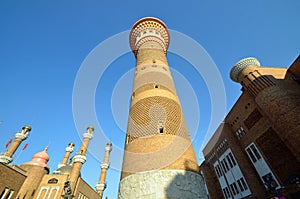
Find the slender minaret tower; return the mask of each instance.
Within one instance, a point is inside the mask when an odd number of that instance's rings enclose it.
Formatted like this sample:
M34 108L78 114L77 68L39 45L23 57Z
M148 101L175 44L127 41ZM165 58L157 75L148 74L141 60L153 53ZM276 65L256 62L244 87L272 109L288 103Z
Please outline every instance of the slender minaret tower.
M166 53L169 45L169 33L165 24L157 18L147 17L136 22L132 28L130 35L130 46L136 58L136 67L128 123L125 145L125 148L119 192L119 198L128 198L132 199L137 198L203 198L203 185L198 170L198 165L190 137L181 108L180 104L172 78L166 57Z
M110 153L112 150L112 143L110 142L109 141L106 145L105 150L105 154L103 163L101 165L101 172L99 180L95 187L96 187L96 190L100 197L100 199L102 199L104 190L105 190L106 186L105 180L106 178L107 171L109 167L109 159Z
M89 126L86 131L83 135L83 139L82 144L80 148L80 150L74 157L74 161L73 168L70 175L70 185L72 190L74 190L75 186L79 176L80 176L80 171L82 166L86 161L86 154L88 146L90 141L93 137L94 128L93 126Z
M31 132L31 127L29 126L24 126L21 132L17 132L15 135L15 139L11 145L3 155L0 155L0 163L9 164L13 159L13 155L18 148L22 142L23 141L28 138L29 134L30 130Z
M274 68L260 66L260 62L255 58L250 57L241 60L235 64L230 73L230 76L233 81L240 83L243 87L243 89L251 95L261 110L269 117L282 140L286 143L289 148L295 155L298 162L300 162L300 149L299 145L300 141L300 93L298 87L285 86L273 77L270 73Z
M67 163L71 153L75 150L74 149L75 144L72 142L70 143L69 144L66 148L65 153L65 154L61 163L59 165L58 163L58 168L62 168L60 167L67 165Z

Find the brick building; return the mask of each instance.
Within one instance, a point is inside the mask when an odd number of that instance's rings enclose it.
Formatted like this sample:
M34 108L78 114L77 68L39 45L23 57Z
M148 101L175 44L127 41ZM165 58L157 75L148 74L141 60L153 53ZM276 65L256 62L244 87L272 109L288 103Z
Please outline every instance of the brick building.
M24 126L22 131L17 133L14 141L5 153L0 156L0 199L28 199L43 198L52 199L60 198L97 199L102 198L104 189L106 188L105 181L106 173L109 166L108 160L112 144L109 142L105 148L106 153L103 164L101 165L102 171L100 175L99 181L96 185L96 191L82 179L80 173L81 168L86 160L86 153L89 142L93 136L93 127L88 127L86 132L83 135L83 142L78 153L71 158L70 155L74 149L74 143L70 143L66 148L66 151L61 163L58 165L58 169L51 174L49 172L49 167L47 164L49 157L47 153L47 147L41 152L37 153L33 156L31 161L24 163L20 166L8 164L12 161L13 154L22 141L26 139L31 128L28 126Z
M208 189L211 198L215 199L224 198L267 198L284 196L287 198L300 198L300 116L300 55L289 68L261 67L257 59L253 58L247 58L240 61L232 68L230 76L233 81L238 82L242 85L242 94L203 150L205 161L199 166L204 175Z

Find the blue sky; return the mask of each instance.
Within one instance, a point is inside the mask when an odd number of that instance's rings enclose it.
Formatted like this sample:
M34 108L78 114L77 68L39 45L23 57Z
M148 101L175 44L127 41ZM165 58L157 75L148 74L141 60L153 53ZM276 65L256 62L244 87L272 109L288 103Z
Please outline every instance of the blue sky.
M22 144L29 143L27 149L20 155L20 149L15 153L17 165L30 160L33 154L49 145L50 165L52 172L62 159L65 148L70 141L75 141L77 151L80 145L80 137L88 124L79 126L74 122L72 108L72 96L76 77L81 66L93 49L110 37L130 29L138 19L148 16L158 17L166 23L169 28L184 34L193 39L203 47L215 63L221 75L226 94L226 112L228 112L241 93L240 86L229 79L230 68L241 58L252 56L257 57L263 66L287 67L295 60L299 53L300 36L299 19L300 2L296 0L266 0L240 1L236 0L222 1L185 1L178 3L174 1L68 1L32 1L1 0L0 5L0 87L1 91L0 106L0 151L5 151L5 143L24 125L28 124L32 126L30 137ZM114 147L123 148L125 134L122 129L127 120L125 109L117 117L112 110L112 97L120 79L128 85L121 103L125 103L129 107L129 98L132 85L131 75L123 76L135 66L135 59L132 53L127 53L112 62L99 80L95 93L95 112L102 130L107 138L112 140ZM187 90L183 85L188 85L194 92L199 105L200 122L193 141L199 161L201 161L201 146L211 118L212 107L209 91L210 85L193 69L193 65L183 58L173 53L168 53L169 64L175 73L181 75L185 78L174 78L188 126L196 125L188 121L192 115ZM100 174L99 157L102 161L104 144L96 142L100 129L96 129L94 138L91 142L91 152L82 170L82 176L93 188ZM109 171L107 180L108 186L104 194L116 199L120 174L117 168ZM122 158L112 150L112 159L120 162ZM108 47L106 51L114 53L114 48ZM211 74L212 79L216 78L215 74ZM186 80L189 84L180 84Z

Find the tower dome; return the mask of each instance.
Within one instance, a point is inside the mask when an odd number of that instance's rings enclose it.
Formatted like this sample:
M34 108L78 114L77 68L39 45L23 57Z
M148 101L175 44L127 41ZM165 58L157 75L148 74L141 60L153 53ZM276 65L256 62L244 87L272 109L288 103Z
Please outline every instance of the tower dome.
M249 66L260 66L260 62L255 58L253 57L247 57L249 58L245 58L237 62L233 67L230 72L230 77L233 81L238 82L238 77L241 71L245 68Z
M33 156L31 161L23 164L26 165L32 165L44 167L45 169L49 170L49 165L48 167L47 163L49 160L50 159L49 156L46 151L48 150L48 146L41 152L39 152L34 155Z

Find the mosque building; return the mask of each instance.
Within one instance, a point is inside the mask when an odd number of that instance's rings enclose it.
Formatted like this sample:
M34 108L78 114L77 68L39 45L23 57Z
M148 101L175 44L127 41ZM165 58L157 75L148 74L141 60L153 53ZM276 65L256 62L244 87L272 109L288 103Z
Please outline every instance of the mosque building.
M131 97L120 182L113 183L119 183L118 198L123 199L240 199L288 198L293 199L300 198L300 62L300 55L289 68L281 68L260 66L260 62L255 58L246 58L235 64L230 73L230 78L242 86L242 94L206 145L203 150L205 161L199 166L177 94L166 56L170 42L170 36L167 26L161 20L151 17L139 19L133 26L130 33L129 43L136 60L134 82ZM109 166L109 159L112 148L112 142L106 144L104 157L99 178L94 190L81 176L81 168L85 162L89 144L93 137L94 131L93 126L89 126L83 136L82 143L78 152L71 157L75 145L72 141L66 148L64 155L56 170L51 173L47 163L50 158L47 152L48 147L33 156L31 161L18 165L11 164L14 154L23 141L28 138L31 126L24 126L21 131L16 133L13 141L4 153L0 154L0 199L55 199L59 198L68 199L102 199L106 186L106 177Z
M73 152L75 144L71 142L66 148L64 157L58 165L58 169L51 173L49 173L50 169L47 163L50 158L47 152L48 146L41 152L37 153L33 156L31 161L24 163L20 166L9 164L13 159L14 152L16 151L21 142L27 138L31 130L31 126L24 126L20 132L16 133L14 141L3 155L0 155L0 199L33 199L37 198L44 199L51 199L62 198L69 199L73 198L84 199L101 199L104 191L106 187L105 182L106 173L109 166L109 156L112 149L112 145L110 142L106 144L105 151L106 151L104 161L101 165L102 170L100 176L99 181L96 185L96 191L81 177L80 171L82 166L86 160L86 154L90 140L93 138L94 127L89 126L83 136L83 141L81 146L79 152L70 158L70 154Z

